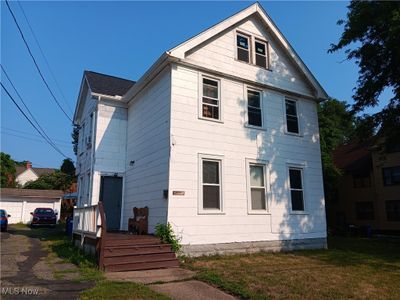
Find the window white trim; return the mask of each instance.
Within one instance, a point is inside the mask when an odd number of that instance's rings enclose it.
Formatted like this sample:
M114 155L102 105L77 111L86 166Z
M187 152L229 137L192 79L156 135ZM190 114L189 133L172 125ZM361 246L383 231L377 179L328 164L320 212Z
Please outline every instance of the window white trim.
M302 137L303 136L302 132L302 124L299 111L300 111L300 104L299 106L300 101L298 99L294 99L289 97L284 97L283 104L284 122L284 128L285 134L289 135ZM295 102L296 106L296 114L298 126L298 133L288 131L287 122L286 103L286 101L291 101Z
M264 160L246 158L246 182L247 190L246 188L247 196L247 202L248 214L270 214L270 203L271 199L270 186L270 177L269 179L270 171L269 162ZM264 181L266 208L265 210L260 209L260 210L252 210L251 188L250 167L252 165L258 165L264 167Z
M254 59L253 57L254 65L256 66L264 69L269 70L269 44L265 39L257 38L259 37L254 37L253 41L254 45ZM265 45L265 55L257 54L256 50L256 46L255 43L257 42ZM266 65L265 67L257 65L256 62L256 55L265 56Z
M265 95L263 90L252 87L253 86L244 85L244 89L243 93L246 100L245 107L245 123L244 121L245 127L261 130L266 130L266 126L265 125L266 121L265 114L265 105L264 103ZM249 120L248 115L249 114L248 107L249 107L248 102L248 90L255 91L260 93L260 99L261 119L261 126L258 126L249 124Z
M287 166L287 183L288 195L290 211L290 214L299 214L301 215L308 214L307 207L306 193L305 180L304 181L305 175L305 164L303 163L288 163ZM303 203L303 210L293 210L292 205L292 201L291 192L292 190L290 182L290 171L291 169L298 170L301 172L301 177L302 189L292 189L295 190L300 190L302 191Z
M198 118L204 120L215 122L223 123L223 114L222 95L222 82L221 78L213 77L215 76L210 76L205 74L199 73L198 94L199 94L198 105ZM206 117L203 116L203 79L208 79L214 81L216 81L218 85L218 99L219 118L217 119Z
M199 153L198 156L198 214L224 214L224 157L221 155L216 155ZM211 161L215 161L219 162L219 171L220 201L220 209L204 209L203 206L203 161L207 161L207 160Z
M252 65L253 59L253 50L252 52L253 46L253 36L249 33L244 32L246 31L239 30L235 30L234 44L235 54L235 60L243 63ZM242 47L239 47L237 44L237 36L241 36L247 38L248 40L248 47L247 51L249 52L249 60L248 62L241 60L239 60L238 55L238 48L240 48L245 50L247 50Z

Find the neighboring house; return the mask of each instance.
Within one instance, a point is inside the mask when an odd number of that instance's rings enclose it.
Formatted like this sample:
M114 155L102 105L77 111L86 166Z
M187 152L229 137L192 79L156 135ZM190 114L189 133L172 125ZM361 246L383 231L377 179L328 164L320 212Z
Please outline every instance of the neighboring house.
M317 114L318 103L329 97L261 6L256 3L163 54L137 82L88 71L84 72L74 118L74 123L80 126L77 162L78 190L78 207L97 204L100 199L104 202L108 229L127 230L133 207L149 206L149 232L154 232L155 224L170 222L181 240L184 252L193 255L218 251L252 251L272 249L315 248L326 248L326 223Z
M32 163L28 161L25 166L16 166L16 176L15 180L17 184L23 187L27 182L37 180L41 175L54 173L57 169L47 168L37 168L32 167Z
M30 213L34 211L37 208L51 208L58 213L57 219L60 215L61 203L61 198L63 194L63 191L57 190L41 190L29 189L7 188L0 188L0 208L5 210L12 216L8 219L10 224L19 223L21 222L25 224L30 223L31 217Z
M368 226L377 231L400 231L400 147L395 148L389 152L383 152L378 146L377 139L375 138L365 142L353 142L339 147L334 153L334 159L336 166L343 171L343 175L339 180L337 195L327 203L327 211L328 223L331 228L344 230L349 225L354 225L360 227L366 227Z

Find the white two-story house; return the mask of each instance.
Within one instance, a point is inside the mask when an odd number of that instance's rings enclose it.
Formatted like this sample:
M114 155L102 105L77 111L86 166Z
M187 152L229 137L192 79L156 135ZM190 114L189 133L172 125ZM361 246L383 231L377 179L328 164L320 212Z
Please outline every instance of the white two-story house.
M326 224L317 112L318 103L329 97L261 6L256 3L164 53L137 82L91 72L84 72L74 120L80 127L77 166L79 181L79 206L95 204L101 199L104 203L108 229L127 230L133 207L149 207L149 231L153 233L156 223L170 223L181 240L184 252L194 255L206 253L306 248L322 248L326 246Z

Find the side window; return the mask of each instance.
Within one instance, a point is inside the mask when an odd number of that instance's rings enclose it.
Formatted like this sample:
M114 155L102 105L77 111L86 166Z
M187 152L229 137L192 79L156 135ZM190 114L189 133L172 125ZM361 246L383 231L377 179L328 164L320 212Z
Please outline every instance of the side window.
M267 43L264 42L256 39L255 42L255 63L256 65L264 68L268 68L268 52Z
M287 99L285 100L286 116L286 122L287 132L292 133L299 134L299 127L298 116L297 105L297 101Z
M250 63L250 42L249 44L250 39L248 36L241 34L238 33L237 36L237 60L245 62Z
M249 182L250 194L251 200L250 209L253 211L267 210L267 206L266 199L267 201L266 192L265 167L265 165L259 164L252 164L252 162L249 166L250 177Z
M211 119L220 120L220 81L204 77L202 79L202 108L201 106L202 113L202 117Z
M292 212L293 211L304 211L304 199L302 173L302 169L296 168L289 168L290 191Z
M261 93L260 91L252 90L247 90L248 113L248 125L260 127L262 127L262 104Z
M84 122L81 126L80 131L79 129L80 145L80 153L82 153L84 151L85 147L84 143L85 135L85 124Z
M221 209L222 188L221 181L221 160L204 158L201 158L201 174L200 172L201 180L201 188L202 204L201 211L220 211Z
M394 167L382 168L384 186L400 185L400 166L396 166Z

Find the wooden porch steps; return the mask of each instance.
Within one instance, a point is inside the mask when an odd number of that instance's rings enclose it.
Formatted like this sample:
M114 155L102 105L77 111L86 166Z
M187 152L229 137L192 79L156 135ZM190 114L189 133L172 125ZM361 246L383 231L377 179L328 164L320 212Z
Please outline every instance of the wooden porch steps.
M105 271L113 272L128 271L153 269L177 267L179 266L179 262L169 244L162 244L159 238L149 235L132 235L125 233L106 233L103 242L103 266Z

